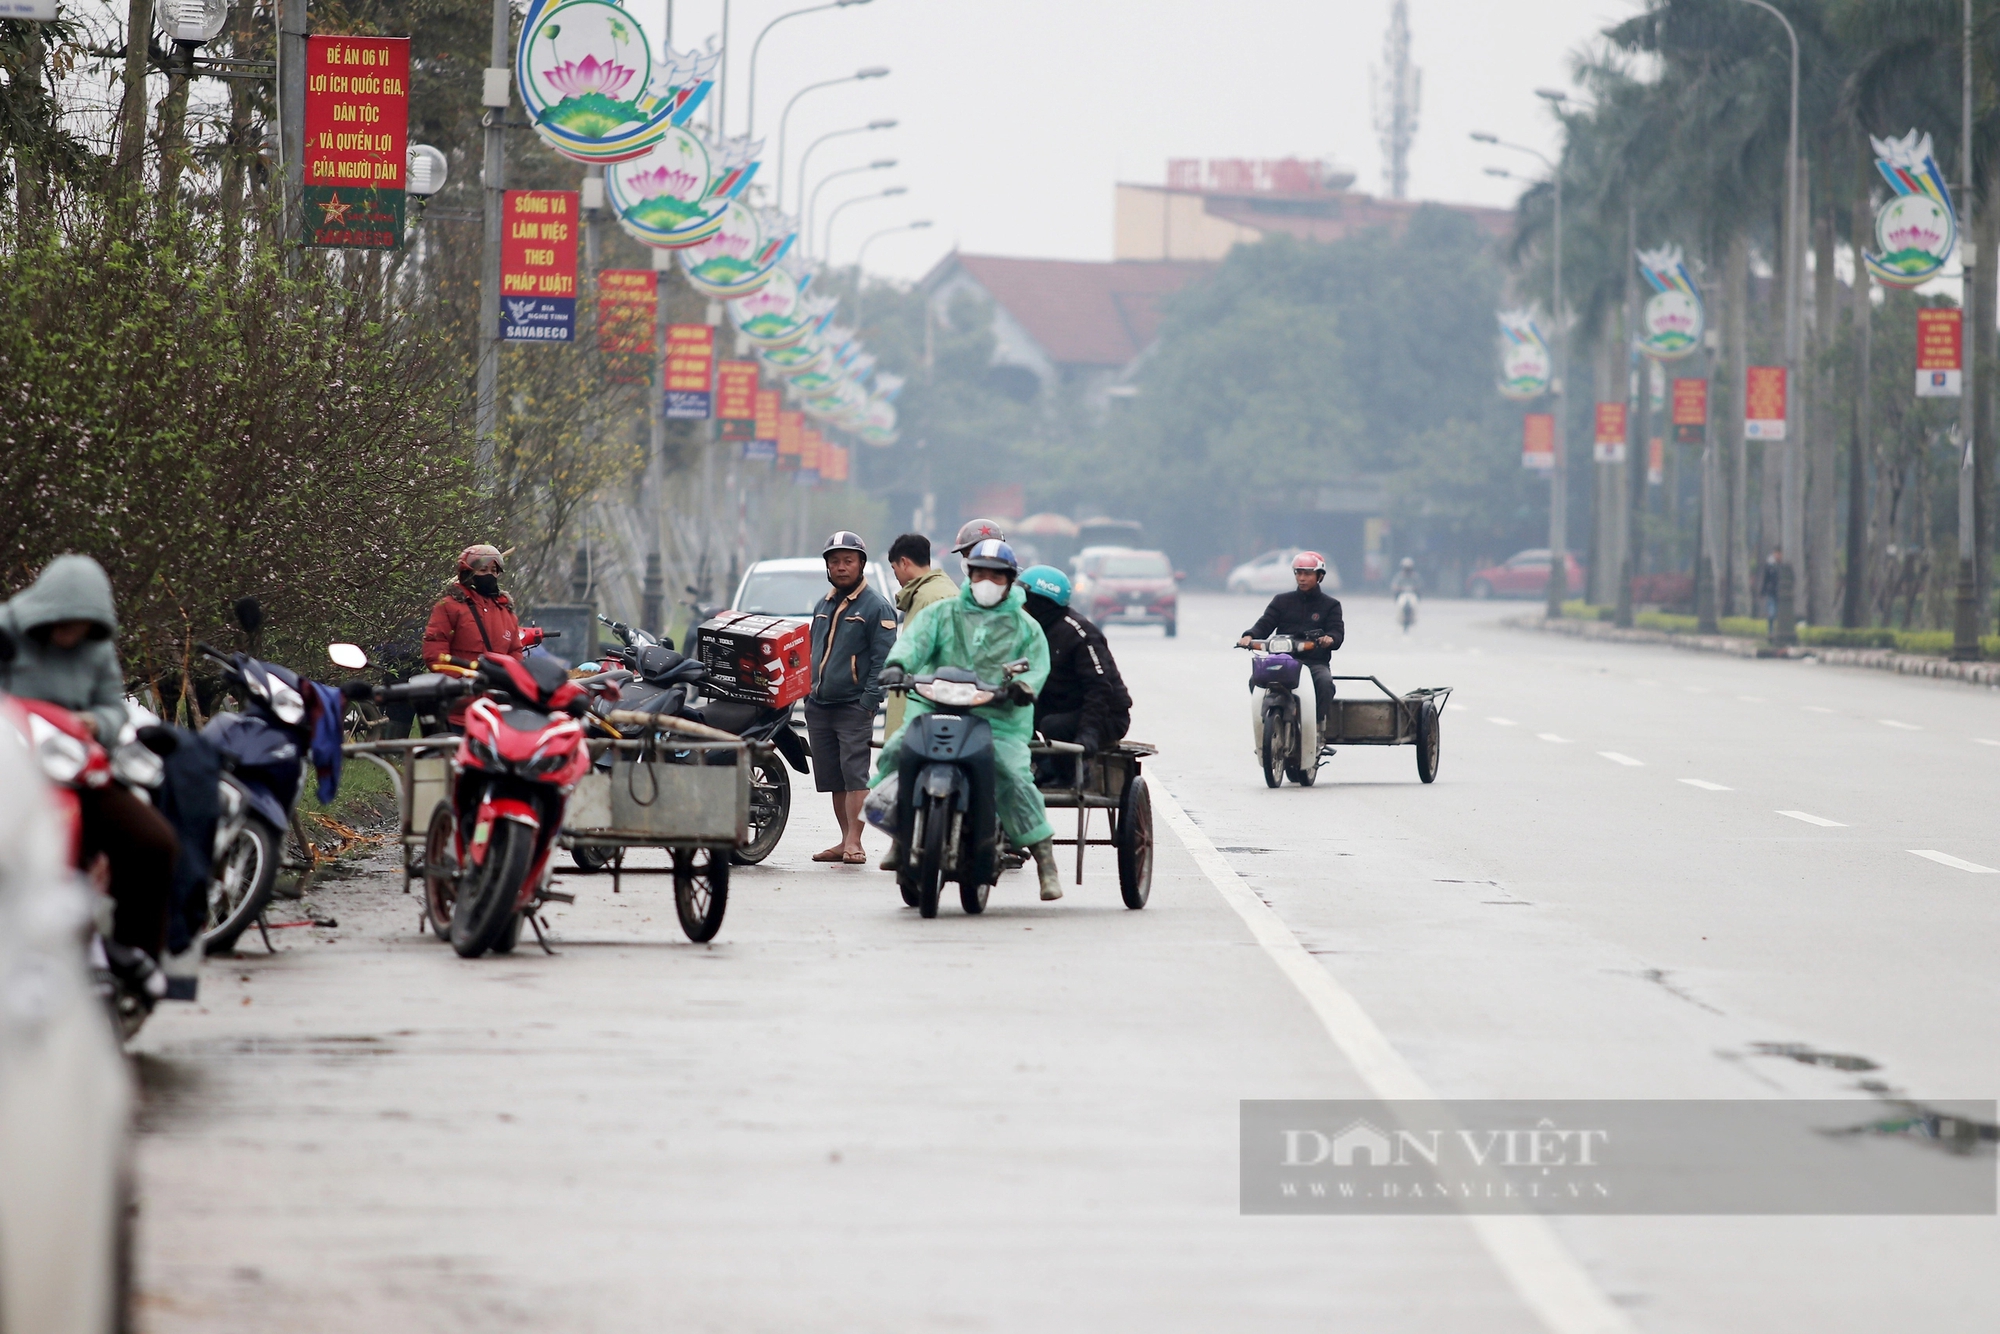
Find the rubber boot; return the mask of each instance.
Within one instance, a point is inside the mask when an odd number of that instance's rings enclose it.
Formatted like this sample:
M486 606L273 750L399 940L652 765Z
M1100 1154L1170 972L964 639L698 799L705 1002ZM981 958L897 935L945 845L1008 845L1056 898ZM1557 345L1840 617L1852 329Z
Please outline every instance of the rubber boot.
M878 869L886 871L896 871L901 869L904 852L902 841L897 840L892 843L890 848L878 865Z
M1037 867L1040 885L1040 896L1043 901L1052 901L1062 898L1063 892L1055 857L1053 839L1045 839L1029 847Z

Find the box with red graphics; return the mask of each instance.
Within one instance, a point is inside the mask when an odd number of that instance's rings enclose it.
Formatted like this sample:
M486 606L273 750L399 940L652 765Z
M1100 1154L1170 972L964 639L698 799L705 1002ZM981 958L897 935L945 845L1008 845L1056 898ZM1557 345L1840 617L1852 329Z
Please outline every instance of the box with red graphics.
M792 619L724 611L697 628L694 655L707 671L704 689L713 696L774 707L785 707L805 697L810 687L810 624Z

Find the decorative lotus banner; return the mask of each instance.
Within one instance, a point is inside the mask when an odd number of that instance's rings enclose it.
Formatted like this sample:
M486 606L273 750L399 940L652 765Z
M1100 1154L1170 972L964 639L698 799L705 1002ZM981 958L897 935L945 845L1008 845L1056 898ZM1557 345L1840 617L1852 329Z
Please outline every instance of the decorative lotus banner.
M1641 310L1639 337L1641 350L1658 361L1669 361L1684 358L1699 349L1705 325L1704 305L1677 246L1670 245L1651 251L1636 251L1636 259L1642 275L1654 292Z
M1547 392L1552 378L1552 358L1548 347L1529 309L1498 312L1497 317L1502 337L1501 378L1498 387L1503 396L1518 401L1532 400Z
M795 346L812 332L815 325L830 312L830 306L807 296L811 275L802 275L780 262L772 267L765 282L754 295L731 301L728 307L731 319L747 341L757 348L774 351Z
M708 93L718 55L670 53L665 68L655 68L644 29L616 0L534 0L523 23L515 61L516 84L539 136L560 154L590 165L611 164L640 156L662 140L670 128L684 124Z
M728 203L720 230L706 242L679 250L679 259L692 287L706 295L724 301L747 297L768 285L778 264L789 251L798 234L790 219L772 210L753 210L739 199Z
M1938 274L1949 260L1957 244L1957 223L1949 191L1934 158L1931 137L1913 129L1901 139L1871 139L1879 170L1895 193L1876 213L1874 231L1880 254L1863 253L1864 263L1871 276L1884 285L1901 288L1917 287Z

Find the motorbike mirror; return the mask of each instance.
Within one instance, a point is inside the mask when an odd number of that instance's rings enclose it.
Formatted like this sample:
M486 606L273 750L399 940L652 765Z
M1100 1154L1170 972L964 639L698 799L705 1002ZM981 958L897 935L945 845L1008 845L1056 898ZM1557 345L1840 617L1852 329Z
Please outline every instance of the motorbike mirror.
M179 737L173 728L162 725L154 724L140 727L136 730L136 738L143 747L162 758L172 754L178 749Z
M11 664L17 655L17 647L11 635L4 631L0 631L0 665Z
M328 655L333 664L349 670L363 670L369 665L369 658L366 652L358 646L350 643L333 643L328 646Z
M1021 658L1004 664L1002 670L1004 675L1010 679L1025 673L1029 670L1031 665L1029 659Z
M245 597L237 600L233 605L233 613L238 623L247 634L256 635L265 623L264 613L258 600L253 597Z

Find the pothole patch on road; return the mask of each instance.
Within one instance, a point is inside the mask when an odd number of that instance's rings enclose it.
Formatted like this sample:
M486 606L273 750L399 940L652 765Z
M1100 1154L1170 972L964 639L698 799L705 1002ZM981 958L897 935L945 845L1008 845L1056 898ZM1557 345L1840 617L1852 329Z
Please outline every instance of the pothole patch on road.
M1957 1156L1969 1156L1984 1150L1982 1157L1990 1157L1994 1146L2000 1144L2000 1125L1906 1101L1884 1099L1894 1110L1891 1114L1824 1132L1830 1138L1870 1136L1901 1138Z
M1755 1054L1790 1059L1803 1064L1849 1072L1866 1072L1880 1069L1879 1064L1863 1056L1820 1051L1807 1044L1782 1042L1755 1042L1750 1045Z

